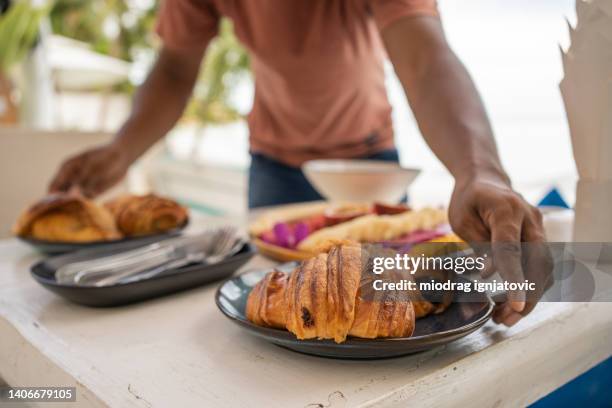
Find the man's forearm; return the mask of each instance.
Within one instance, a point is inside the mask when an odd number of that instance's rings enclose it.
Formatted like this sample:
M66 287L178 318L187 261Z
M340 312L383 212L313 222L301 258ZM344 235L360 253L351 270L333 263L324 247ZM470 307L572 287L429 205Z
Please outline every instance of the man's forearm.
M492 264L503 279L512 282L520 282L531 276L548 273L530 252L528 259L522 258L521 241L541 243L545 240L541 213L512 190L509 179L501 165L486 112L474 85L465 68L450 49L445 39L440 20L433 17L415 17L399 20L384 30L383 37L392 62L405 90L424 137L432 149L454 176L456 181L448 209L449 222L454 232L467 242L491 242ZM505 301L496 306L493 321L511 326L531 311L539 300L538 296L526 297L526 292L510 291Z
M413 93L408 95L416 118L428 144L456 179L467 179L483 174L490 176L500 177L509 182L501 166L489 121L477 90L463 65L450 50L439 54L431 62L430 68L412 88Z
M134 161L156 142L162 138L176 123L181 116L189 99L197 76L201 54L187 57L187 61L179 55L163 49L147 79L141 86L136 93L131 114L116 136L115 143L119 144L129 157L130 161Z
M475 177L484 176L496 179L505 183L510 182L501 165L490 125L483 104L472 80L463 65L448 46L437 20L429 18L422 21L413 21L410 27L390 27L400 32L391 34L391 39L385 39L397 73L404 87L412 109L425 139L433 151L458 181L468 180ZM393 39L412 36L418 44L407 53L402 52L406 42L401 43ZM426 38L415 38L422 29L424 24L430 35Z

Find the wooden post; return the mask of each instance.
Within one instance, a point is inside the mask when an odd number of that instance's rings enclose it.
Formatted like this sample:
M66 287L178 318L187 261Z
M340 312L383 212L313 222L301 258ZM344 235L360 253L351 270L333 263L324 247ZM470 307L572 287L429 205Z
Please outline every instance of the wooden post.
M14 87L12 80L6 75L0 72L0 125L12 125L18 123L18 109L15 102Z

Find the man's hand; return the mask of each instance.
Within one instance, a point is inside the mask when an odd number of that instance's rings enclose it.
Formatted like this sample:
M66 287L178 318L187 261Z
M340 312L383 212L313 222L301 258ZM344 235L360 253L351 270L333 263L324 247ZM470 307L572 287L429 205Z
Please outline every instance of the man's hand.
M522 282L526 278L535 283L537 290L533 293L508 293L508 299L499 305L494 315L494 320L511 326L533 308L550 282L550 270L540 214L510 187L510 182L502 167L486 112L474 84L464 66L450 48L443 31L441 21L434 17L420 16L401 19L387 27L382 33L389 56L401 81L424 138L434 152L455 178L456 184L450 207L450 219L454 230L467 242L490 243L494 266L503 278L510 282ZM530 242L523 254L521 242Z
M520 283L527 279L536 284L537 292L529 294L519 291L509 293L505 302L498 305L493 316L494 322L512 326L532 310L544 291L548 287L551 270L549 263L550 259L544 245L545 240L541 213L529 204L504 181L493 178L477 178L462 182L458 182L453 193L449 210L450 223L454 231L466 241L477 243L490 242L493 264L482 274L487 278L496 270L505 281ZM528 242L527 250L522 250L521 242Z
M125 175L131 163L124 149L117 143L109 143L81 153L66 160L61 166L51 183L49 187L49 192L60 191L68 191L69 189L77 187L85 195L89 197L95 197L119 182Z
M114 185L125 175L129 166L133 162L171 129L180 117L189 98L198 75L200 63L206 47L199 47L193 50L175 50L163 47L146 81L137 91L131 115L119 131L112 143L85 152L66 160L49 186L51 191L66 191L72 187L79 187L83 193L89 196L96 196Z

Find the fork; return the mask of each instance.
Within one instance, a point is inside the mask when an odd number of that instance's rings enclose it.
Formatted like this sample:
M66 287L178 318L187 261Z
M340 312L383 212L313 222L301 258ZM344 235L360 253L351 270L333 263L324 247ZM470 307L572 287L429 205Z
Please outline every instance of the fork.
M176 245L165 246L165 250L162 254L157 253L152 258L150 253L144 252L135 257L111 267L100 266L96 268L82 270L75 275L73 282L82 285L105 286L127 281L139 280L151 277L168 270L178 268L188 264L206 261L213 263L228 256L233 249L238 246L237 241L240 241L236 234L236 229L232 227L222 227L222 228L210 230L192 239L180 242Z

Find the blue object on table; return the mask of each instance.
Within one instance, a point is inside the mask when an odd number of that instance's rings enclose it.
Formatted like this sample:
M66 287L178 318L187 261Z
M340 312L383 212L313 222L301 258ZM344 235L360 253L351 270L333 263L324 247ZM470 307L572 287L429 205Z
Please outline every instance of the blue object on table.
M537 206L540 207L548 206L552 207L571 208L564 199L557 188L552 188L540 201Z
M531 405L530 408L541 408L578 407L583 406L591 408L608 408L612 407L612 357L608 359L546 396Z

